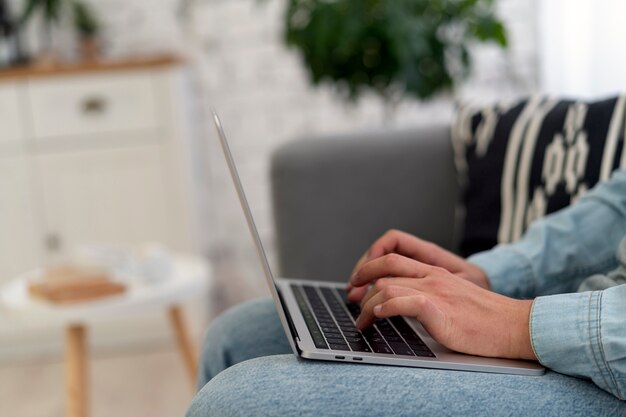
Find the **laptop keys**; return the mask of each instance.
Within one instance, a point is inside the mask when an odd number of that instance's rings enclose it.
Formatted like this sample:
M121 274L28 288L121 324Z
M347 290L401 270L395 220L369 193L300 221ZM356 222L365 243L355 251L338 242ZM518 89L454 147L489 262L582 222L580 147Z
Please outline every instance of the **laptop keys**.
M360 314L360 306L356 304L347 304L347 307L353 318L354 319L356 320Z
M434 353L430 350L419 336L415 332L409 325L405 320L400 317L392 317L390 320L400 334L408 344L416 356L427 357L435 357Z
M300 309L310 334L313 340L315 347L321 349L328 349L328 346L320 329L299 288L293 285L292 284L292 289L297 302Z
M364 339L359 335L360 336L352 337L347 337L345 338L347 342L352 343L357 343L364 342Z
M340 330L335 326L326 326L322 325L321 328L324 333L340 333Z
M371 344L373 351L376 353L392 354L393 352L389 346L385 343L383 342L381 343L375 343Z
M415 356L415 355L411 349L406 343L402 342L389 342L389 345L396 354L400 355Z
M312 309L308 314L308 318L313 320L314 326L309 326L309 322L305 319L311 333L315 332L314 344L322 346L322 340L330 349L347 351L370 352L411 356L436 357L409 325L402 318L396 317L376 320L375 325L361 332L355 326L354 321L360 314L360 305L347 302L347 292L341 289L321 288L317 289L311 286L302 286L302 291L295 291L298 303L303 302L308 309L304 296L308 299Z
M343 343L344 344L329 344L330 348L331 349L336 350L349 351L351 350L349 346L347 344Z
M407 324L405 320L397 316L390 319L391 323L393 324L400 334L406 341L413 340L418 341L423 343L419 337L411 327Z
M353 351L364 352L372 352L371 348L363 341L359 342L350 342L349 344Z

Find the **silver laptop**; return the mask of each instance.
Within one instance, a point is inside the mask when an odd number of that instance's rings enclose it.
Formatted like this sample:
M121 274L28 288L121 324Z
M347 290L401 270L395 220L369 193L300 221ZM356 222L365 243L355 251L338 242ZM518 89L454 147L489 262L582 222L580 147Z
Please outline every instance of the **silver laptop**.
M415 319L403 317L377 320L373 326L361 332L355 328L355 319L360 314L359 305L347 303L345 288L346 284L275 277L270 267L238 174L234 160L218 115L214 111L213 116L221 144L236 190L280 319L294 354L301 358L362 364L373 364L527 375L542 375L546 370L536 362L491 358L467 355L454 352L437 343Z

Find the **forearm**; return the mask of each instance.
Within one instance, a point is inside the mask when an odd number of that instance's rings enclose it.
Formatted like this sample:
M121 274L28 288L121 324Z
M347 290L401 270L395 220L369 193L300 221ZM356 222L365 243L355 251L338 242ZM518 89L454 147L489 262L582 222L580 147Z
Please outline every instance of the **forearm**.
M626 400L626 302L626 285L621 285L606 290L573 294L564 294L537 298L534 302L530 317L530 333L533 349L539 361L545 366L558 372L574 376L589 378L597 385L622 400Z
M608 272L616 266L615 250L626 233L626 171L620 171L608 182L601 184L576 204L533 223L521 240L513 244L500 245L489 251L470 257L469 261L480 267L488 276L491 288L498 293L520 298L531 298L535 296L575 291L582 280L592 274Z

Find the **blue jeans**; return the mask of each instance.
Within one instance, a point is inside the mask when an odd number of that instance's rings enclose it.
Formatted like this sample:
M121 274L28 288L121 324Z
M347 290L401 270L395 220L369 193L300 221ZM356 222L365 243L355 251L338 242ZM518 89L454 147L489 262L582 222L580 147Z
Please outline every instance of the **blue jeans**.
M591 382L548 371L545 376L535 377L383 366L349 364L306 360L297 358L291 351L271 300L262 299L245 303L230 310L214 321L206 337L198 380L198 392L187 413L187 417L230 416L360 416L508 416L626 416L626 405Z

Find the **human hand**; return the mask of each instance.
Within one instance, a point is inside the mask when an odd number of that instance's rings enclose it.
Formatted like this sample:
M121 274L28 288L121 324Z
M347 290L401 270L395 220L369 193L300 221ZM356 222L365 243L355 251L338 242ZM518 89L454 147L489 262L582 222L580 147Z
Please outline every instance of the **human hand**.
M353 271L352 276L368 262L389 254L398 254L426 264L444 268L458 276L486 289L490 288L488 279L484 271L477 266L468 262L464 259L430 242L423 240L404 232L396 230L390 230L376 240L373 244L357 263ZM355 288L350 281L347 287L349 293L348 297L349 301L356 303L360 302L367 291L367 287Z
M415 317L435 340L451 350L476 355L494 357L537 360L530 343L529 318L532 301L512 299L484 289L439 267L435 267L395 254L391 254L366 263L357 273L353 285L364 286L375 280L375 284L367 292L361 303L361 314L357 321L357 327L363 329L371 325L378 318L385 318L399 315ZM385 276L399 277L378 279Z

